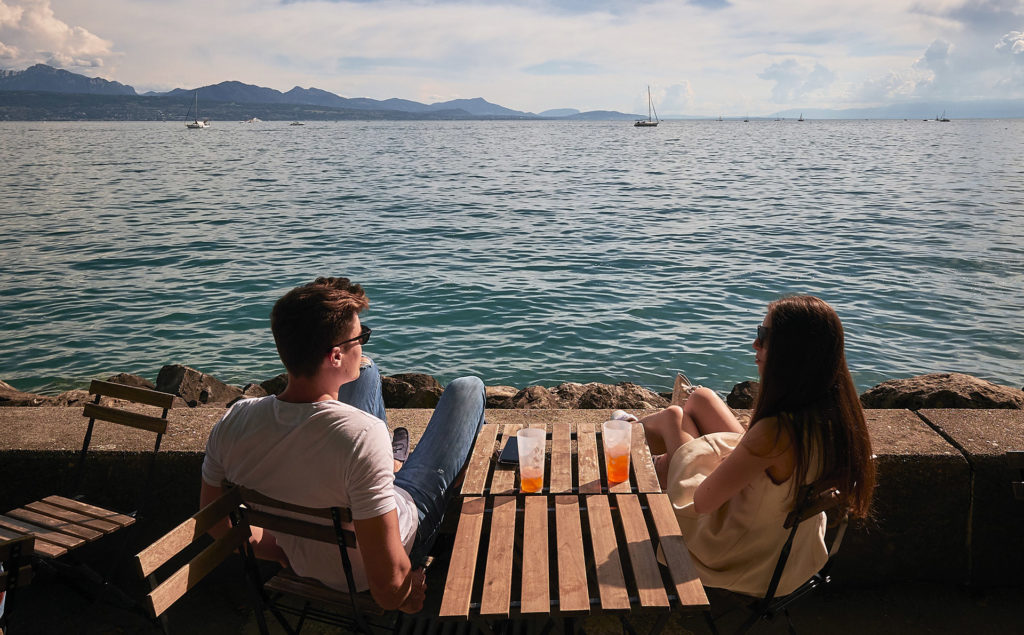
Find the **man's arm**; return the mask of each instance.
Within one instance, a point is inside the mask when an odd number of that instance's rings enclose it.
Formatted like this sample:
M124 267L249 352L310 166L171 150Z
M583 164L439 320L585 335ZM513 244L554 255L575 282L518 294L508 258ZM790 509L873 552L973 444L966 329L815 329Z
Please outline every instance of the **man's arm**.
M397 510L391 510L383 515L363 520L352 521L373 598L385 610L399 609L408 613L418 612L422 607L426 585L423 569L413 570L401 540L399 528Z
M287 556L277 544L274 536L265 532L260 527L250 526L250 544L256 557L262 559L276 561L285 567L290 567ZM200 505L201 509L220 498L224 493L222 487L211 485L203 479L201 483ZM226 517L221 522L209 528L208 533L215 539L222 537L230 530L230 523Z

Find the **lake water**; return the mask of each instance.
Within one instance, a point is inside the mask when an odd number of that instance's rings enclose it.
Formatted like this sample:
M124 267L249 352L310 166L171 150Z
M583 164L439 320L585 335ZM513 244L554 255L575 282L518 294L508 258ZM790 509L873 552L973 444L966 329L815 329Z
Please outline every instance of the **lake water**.
M489 384L631 381L667 391L677 370L721 392L756 374L751 343L768 302L786 293L813 293L831 302L845 322L850 367L861 391L888 378L957 370L1018 387L1024 383L1024 120L913 121L669 121L654 129L633 128L628 122L326 122L305 124L216 122L209 130L187 131L181 123L0 123L0 378L24 390L56 392L123 370L154 378L164 363L184 363L235 384L262 380L281 372L267 321L272 304L285 290L321 275L344 275L364 284L372 301L362 320L375 330L367 350L387 373L428 372L445 381L462 374L478 374Z

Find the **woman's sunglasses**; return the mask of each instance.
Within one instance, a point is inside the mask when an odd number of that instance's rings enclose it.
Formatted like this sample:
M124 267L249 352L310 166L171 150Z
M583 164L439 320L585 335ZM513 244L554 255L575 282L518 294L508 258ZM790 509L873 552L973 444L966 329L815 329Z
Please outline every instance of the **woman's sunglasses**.
M757 340L758 344L763 344L769 333L769 328L762 325L757 325Z
M360 333L358 336L333 344L330 348L340 347L346 344L357 341L362 345L366 345L368 343L372 330L368 327L362 324Z

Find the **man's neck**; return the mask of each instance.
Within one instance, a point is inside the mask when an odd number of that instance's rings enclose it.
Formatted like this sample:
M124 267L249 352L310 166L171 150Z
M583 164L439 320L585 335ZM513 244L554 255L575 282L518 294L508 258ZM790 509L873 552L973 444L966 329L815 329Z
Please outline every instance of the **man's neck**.
M287 387L276 397L282 401L292 403L312 403L329 400L337 400L338 386L331 386L329 381L325 381L318 376L310 377L295 377L289 373Z

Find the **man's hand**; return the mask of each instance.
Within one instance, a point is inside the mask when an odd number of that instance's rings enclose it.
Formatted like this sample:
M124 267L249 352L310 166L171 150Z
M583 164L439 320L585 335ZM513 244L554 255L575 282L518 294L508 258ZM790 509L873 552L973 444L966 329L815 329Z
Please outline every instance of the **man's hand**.
M410 583L410 593L406 599L399 608L402 612L411 614L419 612L422 609L427 586L423 567L410 571L409 577Z
M276 539L273 535L259 527L250 527L251 534L249 543L252 547L254 555L260 559L275 561L285 568L289 568L290 564L287 556L281 547L276 543Z

